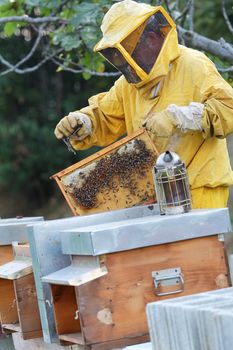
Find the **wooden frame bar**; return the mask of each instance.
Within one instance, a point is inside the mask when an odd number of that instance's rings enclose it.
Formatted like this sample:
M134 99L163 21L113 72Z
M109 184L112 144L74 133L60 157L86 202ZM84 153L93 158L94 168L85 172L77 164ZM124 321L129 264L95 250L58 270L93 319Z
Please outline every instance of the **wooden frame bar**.
M120 184L117 185L117 189L112 192L112 189L106 190L107 195L102 193L100 203L93 207L88 208L80 205L69 192L63 182L63 180L66 176L71 174L78 169L83 169L87 166L103 158L112 154L123 146L134 140L139 140L143 141L149 151L150 150L154 156L155 161L159 154L154 144L145 129L140 129L136 132L118 141L89 157L53 175L52 177L56 182L72 211L74 215L84 215L93 213L130 207L137 205L143 202L152 202L155 200L154 185L152 173L152 166L146 170L144 175L137 176L141 179L136 186L138 189L138 194L137 196L133 194L125 188L121 188ZM141 170L139 166L136 172L140 173Z

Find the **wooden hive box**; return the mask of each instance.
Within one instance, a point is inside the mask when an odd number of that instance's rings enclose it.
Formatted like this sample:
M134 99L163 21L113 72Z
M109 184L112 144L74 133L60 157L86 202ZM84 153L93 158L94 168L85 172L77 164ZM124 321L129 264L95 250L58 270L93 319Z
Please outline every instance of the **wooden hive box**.
M197 293L226 287L230 285L227 262L225 258L224 243L218 233L232 236L228 209L214 209L212 210L194 210L189 213L179 215L163 216L157 215L105 224L79 228L62 232L61 239L63 253L72 255L72 264L66 268L46 276L42 279L45 283L50 283L53 297L57 331L61 342L80 344L80 349L101 350L106 350L124 347L131 344L143 343L149 339L146 315L146 306L148 302Z
M35 278L43 332L43 337L46 343L52 343L57 342L58 336L57 336L54 312L52 305L49 301L53 299L49 283L43 283L43 278L49 274L60 270L70 265L71 261L69 254L63 254L61 249L61 231L85 226L96 225L103 223L120 221L121 220L128 220L129 218L146 217L159 214L159 208L155 205L143 205L130 208L83 216L75 216L67 218L54 220L49 220L36 225L31 226L28 231L28 235L32 254L33 269ZM63 235L67 235L65 231ZM49 257L49 259L45 259L45 257ZM65 307L63 312L66 312Z
M43 221L43 217L22 217L18 218L0 219L0 270L2 265L11 264L14 259L14 250L12 247L12 242L17 242L23 244L28 241L26 225ZM0 278L0 323L6 332L4 325L9 325L12 331L20 331L19 322L19 315L17 309L19 306L17 303L17 299L16 290L18 290L17 285L20 289L20 284L23 280L18 280L14 283L13 280L6 278ZM20 307L26 301L24 297L24 300L21 299ZM25 282L22 286L27 285ZM26 276L24 281L28 279ZM33 315L33 316L35 320L35 315ZM22 313L26 310L24 309ZM31 277L32 279L32 272Z
M29 244L13 245L13 258L7 263L0 266L0 291L1 295L0 302L0 316L2 327L5 332L21 332L23 339L34 339L42 336L42 332L36 291L34 277L32 269L32 264L30 256Z
M89 157L71 166L52 176L56 181L64 196L74 215L84 215L92 213L124 208L131 207L155 198L155 193L152 172L152 168L156 161L158 153L153 143L148 134L143 128L128 137L126 137Z
M14 288L11 282L10 282L6 280L1 280L0 278L0 324L5 323L11 322L16 323L18 320L16 306L13 301L15 300ZM11 261L13 258L13 253L12 246L10 245L3 245L5 246L0 246L0 266Z

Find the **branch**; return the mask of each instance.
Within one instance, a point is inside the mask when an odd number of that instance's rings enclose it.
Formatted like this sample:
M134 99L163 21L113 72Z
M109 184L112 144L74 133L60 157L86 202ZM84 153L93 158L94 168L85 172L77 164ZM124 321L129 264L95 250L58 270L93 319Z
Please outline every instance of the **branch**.
M12 71L16 71L16 67L17 68L21 65L27 61L32 57L36 50L43 36L43 34L42 30L44 27L44 25L41 25L39 29L39 33L29 53L22 59L17 63L14 66L1 55L0 56L0 62L2 63L9 68L8 70L3 72L4 73L4 72L8 73Z
M172 12L170 8L169 4L167 0L164 0L164 2L167 8L169 14L172 18Z
M217 67L218 71L222 73L231 72L233 72L233 66L226 68Z
M43 34L42 30L43 26L41 26L39 30L39 32L34 44L31 49L29 53L14 66L17 67L18 67L30 59L35 52L43 36Z
M226 42L224 38L220 38L218 42L219 42L223 49L224 48L226 50L227 50L233 54L233 46L230 44Z
M190 4L192 0L189 0L184 8L180 14L176 19L175 17L175 21L178 22L181 18L182 20L184 16L185 19L189 10Z
M232 27L231 23L229 19L229 16L228 15L225 7L225 3L224 0L221 1L222 6L222 10L224 18L230 32L233 33L233 25Z
M194 0L191 0L189 3L189 30L192 31L194 30L193 16L194 14Z
M221 39L219 41L215 41L211 39L205 37L194 32L185 29L179 26L177 26L177 28L180 33L185 41L186 45L195 49L206 51L214 55L219 57L220 59L225 60L231 63L233 62L233 48L230 44L225 42L225 40Z
M22 74L29 73L34 71L38 69L44 64L48 61L50 60L62 51L63 50L59 50L52 54L48 55L41 61L37 64L31 67L26 68L22 69L17 68L17 63L16 65L12 65L9 61L5 60L0 54L0 62L6 66L10 68L6 70L1 73L0 72L0 76L2 76L7 74L10 72L14 71L15 73Z
M179 8L179 0L175 0L175 7L177 11Z
M46 17L41 17L33 18L26 15L22 15L24 16L12 16L1 18L0 19L0 25L1 23L16 22L25 22L31 24L47 23L56 22L68 23L68 21L66 21L58 17L54 17L50 16Z
M68 71L76 74L87 73L93 76L108 77L116 76L120 76L121 73L117 72L116 73L112 72L100 72L94 71L84 68L76 69L68 67L67 67L60 62L54 58L50 59L57 65L61 67L64 71Z

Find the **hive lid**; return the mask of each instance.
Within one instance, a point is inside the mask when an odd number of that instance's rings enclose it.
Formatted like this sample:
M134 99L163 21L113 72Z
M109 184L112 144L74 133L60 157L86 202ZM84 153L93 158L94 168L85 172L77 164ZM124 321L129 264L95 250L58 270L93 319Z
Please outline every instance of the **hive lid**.
M54 284L63 285L78 286L82 285L99 278L106 275L108 272L107 267L100 263L99 259L94 257L73 257L71 265L58 271L52 273L46 276L42 277L42 281L47 283Z
M32 262L30 258L19 258L12 261L1 266L0 267L0 278L14 280L20 278L29 274L32 273Z
M216 209L197 209L184 214L167 216L155 215L145 217L128 219L128 220L105 223L89 226L79 227L66 230L61 232L61 242L63 254L78 255L90 255L95 256L156 245L158 245L191 239L210 236L225 233L231 233L232 231L228 208L220 208Z

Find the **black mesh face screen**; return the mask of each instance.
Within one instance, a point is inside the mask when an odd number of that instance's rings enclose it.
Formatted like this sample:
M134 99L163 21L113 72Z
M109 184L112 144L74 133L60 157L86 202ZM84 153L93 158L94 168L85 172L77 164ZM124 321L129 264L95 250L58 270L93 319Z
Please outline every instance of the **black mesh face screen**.
M114 48L108 48L100 51L101 54L115 67L120 71L122 72L126 79L129 83L137 83L141 81L141 80L138 76L135 71L129 64L125 59L118 49Z
M159 11L147 19L147 21L134 31L125 39L121 43L122 45L131 56L137 65L142 69L148 74L149 74L154 65L161 50L167 35L171 29L171 27L162 13Z

